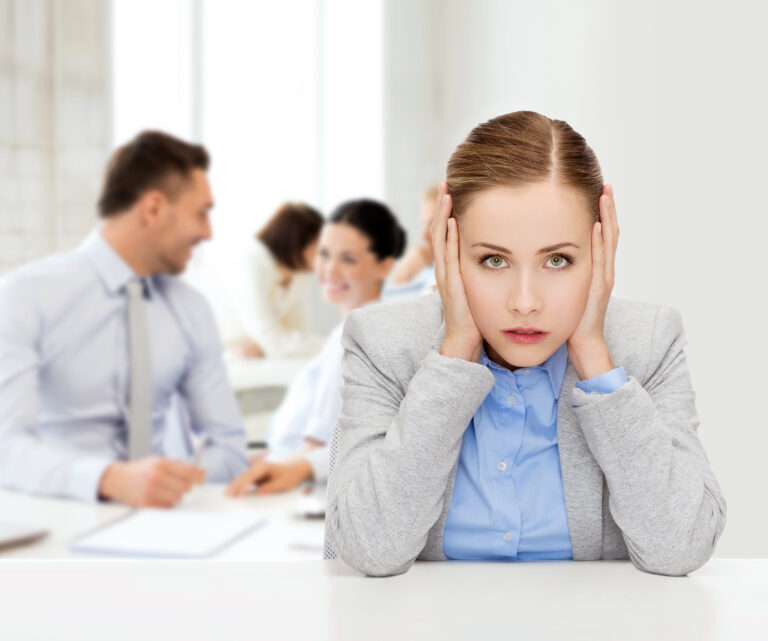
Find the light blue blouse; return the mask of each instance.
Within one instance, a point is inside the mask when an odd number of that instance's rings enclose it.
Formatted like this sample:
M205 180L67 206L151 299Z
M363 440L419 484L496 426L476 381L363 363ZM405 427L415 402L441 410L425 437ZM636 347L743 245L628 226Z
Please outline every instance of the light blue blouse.
M504 559L509 560L571 559L572 552L563 491L557 440L557 414L558 402L567 363L567 349L564 343L540 366L509 370L488 359L484 349L480 361L493 373L496 383L473 417L463 437L452 500L444 531L444 553L448 558L470 560ZM597 377L576 384L587 393L611 393L629 380L621 366Z

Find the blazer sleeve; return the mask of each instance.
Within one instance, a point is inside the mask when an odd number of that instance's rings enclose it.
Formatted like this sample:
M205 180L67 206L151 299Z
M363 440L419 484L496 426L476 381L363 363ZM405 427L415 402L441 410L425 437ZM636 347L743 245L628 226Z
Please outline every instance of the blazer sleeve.
M482 365L442 356L436 351L429 352L408 382L403 386L391 373L395 371L409 371L408 355L398 356L397 349L388 347L375 326L366 328L360 315L354 312L348 317L342 339L345 351L342 363L342 407L335 435L335 455L329 480L326 522L326 541L329 547L349 565L367 575L386 576L405 572L423 549L430 529L442 513L450 475L457 460L463 435L473 415L494 384L493 375Z
M588 445L605 476L609 493L609 508L611 515L622 532L631 561L641 570L666 575L684 575L698 568L708 560L725 525L726 503L697 434L698 421L693 391L684 351L685 339L679 312L663 306L656 314L651 345L651 362L644 386L634 377L613 393L603 395L586 393L575 387L572 397L573 406Z

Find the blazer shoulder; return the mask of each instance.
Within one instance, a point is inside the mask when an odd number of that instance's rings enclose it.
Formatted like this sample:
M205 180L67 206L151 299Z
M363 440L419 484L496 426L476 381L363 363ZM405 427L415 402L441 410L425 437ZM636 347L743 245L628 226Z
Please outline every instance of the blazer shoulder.
M444 330L442 305L437 291L429 294L411 299L379 302L357 309L350 313L345 322L342 337L342 344L345 349L360 349L369 357L376 362L384 360L396 363L405 357L409 361L420 361L431 350L440 344Z
M681 316L678 310L670 306L652 303L634 301L613 297L610 302L606 315L605 334L607 344L616 365L623 365L628 374L636 376L643 383L673 346L682 349L685 343L684 333Z

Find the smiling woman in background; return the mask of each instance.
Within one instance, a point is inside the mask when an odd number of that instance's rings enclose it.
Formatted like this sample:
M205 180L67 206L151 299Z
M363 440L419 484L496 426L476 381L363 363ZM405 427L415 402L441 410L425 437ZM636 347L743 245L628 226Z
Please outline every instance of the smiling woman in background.
M307 275L312 269L318 236L323 223L321 214L306 204L286 203L277 210L258 234L244 261L232 275L230 308L222 323L222 332L225 342L237 353L246 358L262 357L307 356L316 354L323 342L323 338L308 332L306 324L305 302L308 279Z
M337 554L348 564L372 576L404 573L416 558L442 560L630 559L641 570L670 575L688 574L707 561L725 525L726 504L697 435L698 422L686 359L681 318L672 308L611 298L618 230L613 190L604 184L597 158L582 136L565 123L531 112L516 112L478 125L451 156L432 231L439 294L359 310L348 317L343 335L343 405L334 437L326 523L326 556Z
M321 353L296 376L272 421L269 440L269 460L255 460L249 469L232 482L228 490L229 495L243 495L256 483L260 494L284 491L295 487L305 480L326 481L329 455L327 445L341 406L341 360L343 352L340 341L343 322L329 336ZM383 282L404 250L406 235L393 214L384 204L370 200L355 200L339 205L321 231L315 263L315 269L326 301L338 308L342 321L353 310L380 299Z

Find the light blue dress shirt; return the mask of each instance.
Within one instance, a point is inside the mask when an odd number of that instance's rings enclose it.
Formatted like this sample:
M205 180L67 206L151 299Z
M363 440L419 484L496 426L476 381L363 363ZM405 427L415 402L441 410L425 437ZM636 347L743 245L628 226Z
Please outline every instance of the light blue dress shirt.
M447 517L443 538L445 555L452 559L475 560L499 559L508 560L571 559L572 552L563 491L557 440L557 407L567 363L567 350L564 343L540 366L509 370L491 361L483 350L480 362L493 372L496 383L473 417L463 437L452 500ZM622 366L596 377L576 384L587 393L612 393L628 380Z
M126 458L126 421L128 414L128 388L130 381L125 284L137 276L96 230L78 249L42 260L17 269L0 280L0 485L34 493L96 499L101 475L112 461ZM157 276L149 278L146 305L153 383L153 452L163 456L163 437L172 397L180 398L187 410L191 429L206 438L199 464L206 468L208 481L226 482L247 467L246 440L239 411L225 371L220 342L212 312L203 297L177 277Z

